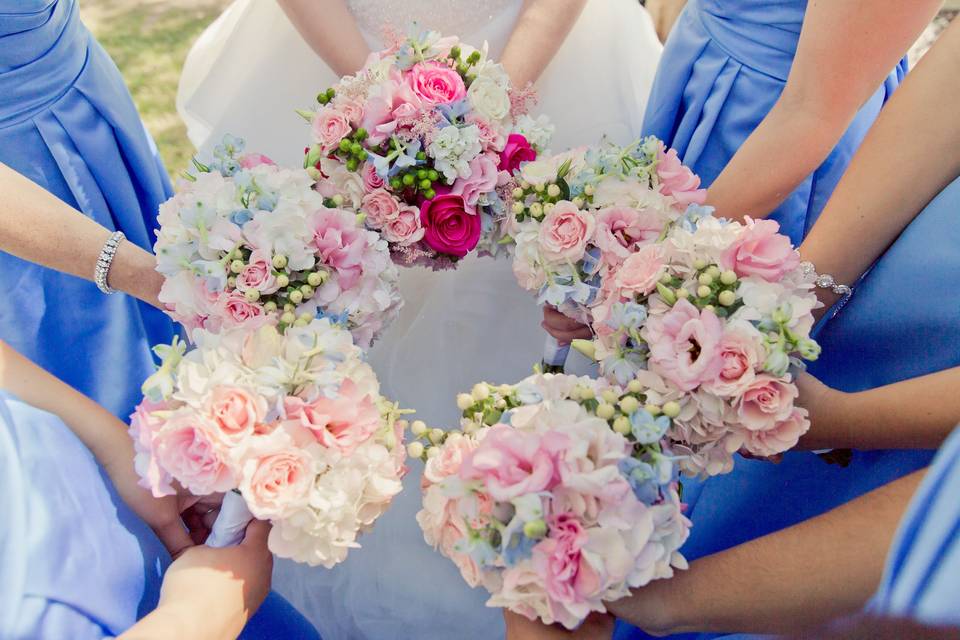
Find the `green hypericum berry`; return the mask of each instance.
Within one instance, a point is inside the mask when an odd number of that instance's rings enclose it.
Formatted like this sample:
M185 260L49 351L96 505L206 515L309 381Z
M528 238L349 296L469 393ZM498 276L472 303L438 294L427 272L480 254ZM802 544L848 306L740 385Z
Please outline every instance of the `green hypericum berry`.
M468 58L468 62L471 64L475 64L480 61L480 54L478 51L474 51Z
M328 88L326 93L328 100L332 100L336 96L336 92L334 88L330 87L331 88Z
M433 199L436 195L436 193L434 189L431 188L426 190L423 194L425 198L429 199Z
M407 186L411 186L415 183L415 179L413 175L408 173L403 176L402 180L403 184Z
M422 151L418 151L416 155L416 159L421 161L425 161L427 157L427 156L426 152Z
M459 59L461 54L461 50L459 46L454 46L450 51L450 57L454 59Z
M416 175L417 179L422 180L426 178L427 178L428 174L427 170L423 169L419 169L418 171L417 169Z
M355 142L350 145L350 151L352 155L356 156L361 155L365 155L363 147L358 143Z
M419 183L419 188L423 190L426 190L431 188L432 187L432 183L429 179L423 178Z
M344 152L348 152L351 148L352 144L349 139L344 138L340 141L339 145L339 149Z
M432 181L436 182L439 178L439 174L436 170L432 169L430 169L427 173L427 177Z
M400 178L395 177L390 180L390 184L393 189L396 190L400 189L402 185L402 182Z
M368 137L368 132L363 128L359 128L354 135L355 139L360 140L364 140Z
M346 165L347 169L352 172L357 170L359 166L359 162L354 156L348 159Z
M316 99L319 104L326 105L330 100L330 99L325 92L322 92L317 95Z

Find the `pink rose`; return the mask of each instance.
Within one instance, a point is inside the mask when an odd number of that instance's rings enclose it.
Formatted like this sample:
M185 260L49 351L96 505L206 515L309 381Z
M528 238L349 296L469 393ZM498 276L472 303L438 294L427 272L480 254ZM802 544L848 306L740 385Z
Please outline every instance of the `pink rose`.
M740 423L745 429L753 431L764 431L774 428L777 423L787 420L793 411L794 407L794 401L798 395L798 391L795 385L776 378L767 374L760 374L744 392L736 404L737 414Z
M229 386L218 386L211 393L207 410L212 421L219 433L227 443L234 445L239 444L243 439L256 433L258 424L263 420L267 412L267 403L263 397L244 388Z
M458 178L451 187L449 193L461 196L464 202L466 212L473 216L477 214L476 205L480 197L495 190L499 175L495 161L491 158L491 154L480 154L469 163L470 174L468 178Z
M363 179L365 188L369 193L384 186L384 180L379 176L373 163L366 162L361 170L361 175Z
M512 174L519 169L522 163L535 160L537 156L536 152L522 134L512 133L508 137L503 150L500 155L499 169L508 172Z
M701 204L705 201L706 191L699 188L700 180L689 168L683 165L675 149L671 149L666 152L662 143L658 153L657 173L660 181L660 193L673 197L680 205Z
M133 441L135 450L135 468L141 479L139 485L150 489L155 497L175 494L175 489L170 485L173 479L168 472L159 465L157 458L153 455L154 439L166 423L166 419L160 418L161 412L170 411L170 405L165 402L152 402L148 398L144 398L131 416L129 432Z
M460 471L460 477L465 480L480 480L492 498L498 501L507 501L525 494L550 490L560 481L558 464L560 457L568 444L568 438L559 432L552 431L542 434L520 431L504 425L498 425L490 428L478 448L465 455Z
M218 314L224 319L224 324L229 328L242 326L250 328L255 328L265 323L267 319L263 307L257 303L248 302L243 294L235 290L228 293L221 294L217 303Z
M724 269L732 270L740 277L757 276L769 282L779 282L785 274L797 268L800 262L799 256L791 244L789 238L779 233L779 223L766 219L755 221L748 218L745 229L735 242L722 253L720 263Z
M259 153L249 153L242 155L239 159L239 165L245 169L251 169L263 165L275 166L276 164L271 158Z
M544 578L545 588L550 598L565 605L587 602L597 596L601 586L601 580L599 575L582 554L582 550L588 540L588 535L573 513L560 513L548 517L549 536L534 546L532 558L533 565L538 574Z
M230 490L237 485L237 474L231 465L226 449L216 436L217 426L203 416L190 412L181 412L173 416L154 440L153 447L159 466L175 478L191 493L201 496Z
M389 242L395 243L406 246L419 242L424 236L425 232L421 223L420 212L416 207L404 206L400 210L397 216L385 224L382 231L383 237Z
M574 262L578 261L583 257L587 242L593 235L595 223L593 216L588 213L580 211L574 204L568 201L559 201L554 207L544 218L539 229L539 240L542 251L551 261L567 261Z
M367 216L367 220L371 227L379 229L399 215L400 204L395 197L383 188L376 188L363 197L361 205L362 210Z
M267 253L260 250L255 250L251 253L247 264L236 277L236 288L244 292L248 290L255 290L262 294L270 294L280 290L272 270L272 264Z
M282 518L306 504L310 496L315 480L313 460L310 454L301 449L292 448L288 450L268 454L249 460L245 463L239 487L251 513L259 519L271 519Z
M658 239L663 227L662 222L657 214L647 211L640 211L627 207L611 207L596 212L596 225L594 242L601 250L607 263L615 265L627 258L638 245Z
M431 200L426 200L421 204L420 213L421 223L425 231L424 240L429 247L439 253L462 258L478 245L482 227L480 216L468 214L462 196L450 193L439 193Z
M472 439L463 437L455 442L449 441L440 448L440 455L427 460L424 472L424 478L431 483L441 482L444 478L458 474L465 456L471 451L476 448L478 443Z
M364 113L363 102L358 99L337 99L335 106L351 124L357 126L362 122Z
M646 295L653 291L665 271L665 267L661 246L654 244L643 246L627 258L615 272L614 284L623 297L632 297L636 295Z
M753 455L765 457L773 456L784 452L796 446L800 437L806 433L810 426L807 409L795 407L786 419L775 423L770 429L758 431L748 431L744 434L746 438L744 448Z
M307 224L314 234L310 245L315 248L321 264L334 268L338 273L340 290L351 289L363 275L363 259L367 246L367 231L357 226L356 216L350 212L338 209L321 208L310 216Z
M410 87L415 95L427 105L434 105L447 104L466 98L466 88L463 80L457 71L441 63L430 61L425 61L415 65L410 69L408 77Z
M651 316L642 334L650 347L650 361L655 371L675 384L683 391L691 391L701 384L716 379L724 363L720 357L719 347L722 336L722 324L713 311L706 310L700 311L687 300L679 300L664 316Z
M722 364L716 379L704 384L704 389L719 396L729 397L741 395L755 380L757 371L764 361L765 355L761 336L751 327L739 326L734 323L727 326L719 347L719 356Z
M336 109L326 106L317 111L312 122L312 127L315 140L320 145L324 152L330 152L339 145L340 141L353 131L349 121L345 115Z
M352 381L346 380L341 386L339 395L334 398L320 397L308 403L297 397L288 397L284 403L288 419L293 419L312 432L320 443L326 447L336 449L348 455L374 435L381 425L380 412L369 395L363 395Z

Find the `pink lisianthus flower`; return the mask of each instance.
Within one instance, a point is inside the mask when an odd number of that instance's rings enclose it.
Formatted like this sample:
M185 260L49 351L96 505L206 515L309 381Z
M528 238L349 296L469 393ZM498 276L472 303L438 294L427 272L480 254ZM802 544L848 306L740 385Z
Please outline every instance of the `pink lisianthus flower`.
M367 101L361 127L368 131L370 144L378 145L397 130L397 120L401 118L410 119L414 118L424 106L423 102L415 93L404 79L399 69L393 68L390 72L389 77L379 85L379 94Z
M284 401L287 418L297 421L300 425L310 430L321 444L327 447L336 449L348 455L374 435L380 426L381 420L380 413L371 397L362 393L351 380L345 380L335 398L320 397L308 403L297 397L289 397Z
M559 432L552 431L542 434L521 431L504 425L498 425L490 429L478 448L468 453L460 469L460 477L465 480L480 480L494 500L506 501L528 493L549 490L560 482L559 459L568 444L568 438Z
M596 212L596 225L593 241L601 250L606 263L616 265L628 258L638 245L656 240L662 231L663 225L659 216L648 211L641 211L628 207L610 207Z
M129 432L134 442L135 454L134 466L141 479L139 484L151 490L154 496L159 497L166 495L173 495L175 491L171 484L173 479L170 475L159 463L157 457L153 454L154 442L156 436L166 424L166 420L160 417L157 412L170 410L170 405L165 402L154 402L145 397L136 408L131 417Z
M685 391L691 391L701 384L715 379L723 366L719 348L723 332L722 324L713 311L706 310L700 311L687 300L678 300L667 314L650 317L642 335L650 347L652 369Z
M660 182L660 193L673 197L680 205L701 204L705 201L706 191L700 188L700 178L681 162L676 151L672 149L666 150L662 144L658 152L657 172Z
M321 263L336 270L339 278L339 286L341 290L351 289L363 275L363 259L367 244L367 236L365 230L357 225L356 215L343 210L322 208L309 216L308 225L314 234L310 245L315 248Z
M626 258L615 272L614 279L614 286L622 297L628 298L638 295L646 295L653 291L665 271L665 264L661 247L655 244L649 244L643 246Z
M792 246L788 237L779 233L779 225L776 221L765 219L755 221L748 218L746 227L738 239L722 253L720 261L722 268L733 271L740 277L756 276L770 282L779 282L785 274L797 268L800 262L799 256Z

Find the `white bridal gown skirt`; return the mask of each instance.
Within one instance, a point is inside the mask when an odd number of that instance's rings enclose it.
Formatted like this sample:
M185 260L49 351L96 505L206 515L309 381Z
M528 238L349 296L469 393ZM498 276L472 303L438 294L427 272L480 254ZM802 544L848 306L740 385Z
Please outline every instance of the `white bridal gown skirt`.
M542 353L541 313L532 297L518 288L509 261L470 257L455 271L433 272L419 268L402 270L400 286L406 305L400 317L371 350L370 360L379 374L383 393L412 409L431 426L457 426L456 394L483 380L496 383L514 382L529 374ZM425 544L414 516L419 509L421 462L411 461L404 491L346 561L330 571L278 561L273 585L315 623L325 640L462 639L490 640L503 636L501 612L483 607L488 594L466 586L453 564ZM237 0L198 40L186 61L177 106L187 124L190 138L202 150L209 150L227 132L246 138L249 149L267 154L282 164L299 165L309 140L309 128L293 109L311 107L317 92L335 83L336 76L300 37L273 0ZM537 84L540 100L533 113L547 113L557 128L553 150L598 142L603 134L622 144L641 134L641 122L661 49L650 18L636 0L589 0L584 13ZM372 48L379 48L377 23L396 16L418 17L419 26L457 36L476 47L488 41L492 55L499 57L522 6L522 0L350 0L349 4Z

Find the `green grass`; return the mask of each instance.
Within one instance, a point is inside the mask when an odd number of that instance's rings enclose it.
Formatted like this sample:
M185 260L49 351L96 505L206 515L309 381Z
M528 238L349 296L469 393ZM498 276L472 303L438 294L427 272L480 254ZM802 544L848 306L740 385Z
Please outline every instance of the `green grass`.
M194 40L229 2L222 0L81 0L82 18L118 65L146 125L156 141L169 173L174 176L186 167L194 151L175 109L177 86L182 64Z

